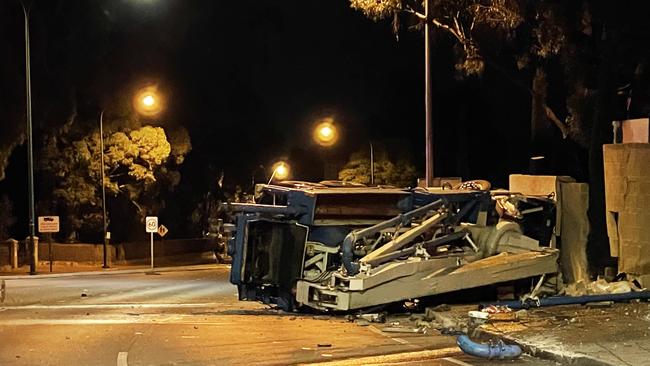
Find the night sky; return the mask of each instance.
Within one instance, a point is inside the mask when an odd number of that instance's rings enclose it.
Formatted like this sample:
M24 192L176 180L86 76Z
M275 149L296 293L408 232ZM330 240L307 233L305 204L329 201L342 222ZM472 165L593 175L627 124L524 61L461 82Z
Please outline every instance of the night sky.
M193 148L181 169L182 180L174 195L178 209L168 211L169 217L186 215L182 205L190 206L213 185L223 170L225 187L249 189L251 174L260 164L266 167L279 158L291 158L294 179L321 180L323 158L343 163L351 152L366 148L369 140L385 146L389 153L410 159L424 175L424 96L423 35L417 31L402 30L397 41L389 22L375 23L349 7L347 0L234 2L189 0L34 0L31 11L32 73L35 145L42 134L67 122L75 104L79 123L92 123L101 107L110 110L115 101L142 83L156 82L168 98L166 113L152 123L163 126L184 125L190 132ZM516 82L529 83L530 75L517 71L511 58L495 53L493 58L512 80L488 67L481 78L460 79L456 73L451 39L436 35L433 52L435 175L491 180L495 186L506 186L508 173L526 173L529 155L530 97ZM1 147L6 150L24 130L24 49L22 11L17 0L0 3L0 101ZM25 237L27 207L25 145L12 153L0 191L10 196L21 221L16 226L16 236ZM329 152L313 144L309 136L315 120L332 115L341 130L341 141ZM49 194L41 189L36 175L37 197Z

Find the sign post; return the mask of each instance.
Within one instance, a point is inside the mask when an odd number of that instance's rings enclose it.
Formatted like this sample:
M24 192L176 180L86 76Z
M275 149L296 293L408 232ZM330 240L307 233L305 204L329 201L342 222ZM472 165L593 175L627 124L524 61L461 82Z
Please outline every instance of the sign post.
M162 248L164 248L164 238L165 236L168 232L169 231L167 227L162 224L159 225L157 232L160 237L160 241L159 246Z
M145 222L146 233L150 233L150 244L151 266L152 273L154 269L154 247L153 234L158 232L158 216L147 216Z
M38 216L38 225L39 233L46 233L48 238L48 248L49 262L50 272L54 271L53 270L52 251L52 233L58 233L60 229L60 225L59 216Z

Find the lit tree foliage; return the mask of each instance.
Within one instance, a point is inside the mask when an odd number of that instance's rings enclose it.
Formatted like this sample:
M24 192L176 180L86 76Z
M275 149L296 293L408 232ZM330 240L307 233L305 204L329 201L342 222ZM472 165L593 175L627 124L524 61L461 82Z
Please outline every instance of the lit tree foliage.
M396 35L400 28L400 15L409 14L416 18L420 24L427 21L435 28L452 36L456 41L462 51L462 55L456 66L457 70L467 75L473 75L482 74L484 67L484 62L479 50L475 35L490 29L508 36L522 21L516 1L510 0L431 0L429 4L429 15L428 20L424 12L424 1L420 0L350 0L351 7L361 11L368 17L376 21L392 17L393 21L393 29Z
M191 148L188 133L182 129L174 133L176 146L172 147L162 127L145 126L136 129L109 133L105 138L105 174L104 183L108 197L124 197L136 207L137 218L142 219L149 213L156 212L165 205L159 196L163 190L172 190L180 181L180 173L174 169L184 161L184 157ZM58 206L63 208L66 213L69 239L74 240L80 229L89 231L101 229L100 153L99 134L96 130L88 134L75 134L64 128L58 134L47 137L43 148L40 169L53 178L53 199Z
M390 185L398 187L406 187L413 186L416 178L416 170L413 164L405 160L393 161L384 153L380 153L374 162L374 180L376 185ZM371 183L370 160L367 152L358 152L351 155L350 159L338 174L338 178L343 181L348 181L365 184L367 185Z

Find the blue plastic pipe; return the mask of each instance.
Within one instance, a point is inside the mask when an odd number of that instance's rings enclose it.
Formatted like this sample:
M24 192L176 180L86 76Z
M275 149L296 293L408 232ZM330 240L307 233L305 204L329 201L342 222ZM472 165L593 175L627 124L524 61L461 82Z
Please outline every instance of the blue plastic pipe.
M526 309L536 307L579 304L585 304L593 302L610 301L618 302L638 299L642 299L646 300L650 299L650 291L632 291L632 292L613 294L589 295L573 297L574 296L559 296L543 298L539 299L539 302L533 301L529 301L523 302L518 300L502 302L498 302L489 304L482 304L478 307L483 308L492 305L503 306L507 306L512 309Z
M457 344L462 351L470 355L483 358L492 359L512 359L517 358L523 353L520 347L516 345L507 345L500 340L494 344L486 344L474 342L466 335L459 335L457 338Z

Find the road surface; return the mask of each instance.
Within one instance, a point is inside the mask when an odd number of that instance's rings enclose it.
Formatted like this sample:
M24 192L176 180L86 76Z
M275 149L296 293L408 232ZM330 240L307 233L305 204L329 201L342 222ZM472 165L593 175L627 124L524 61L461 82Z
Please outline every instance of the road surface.
M346 321L344 317L283 313L257 303L237 301L236 287L229 284L227 266L212 266L208 269L165 272L155 276L140 273L5 280L5 295L0 307L0 365L278 365L323 363L333 365L378 364L389 365L553 365L544 361L526 358L515 363L479 360L462 354L456 346L454 338L437 334L420 335L385 333L373 325L363 327Z

